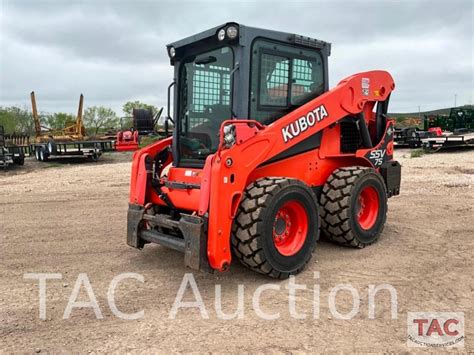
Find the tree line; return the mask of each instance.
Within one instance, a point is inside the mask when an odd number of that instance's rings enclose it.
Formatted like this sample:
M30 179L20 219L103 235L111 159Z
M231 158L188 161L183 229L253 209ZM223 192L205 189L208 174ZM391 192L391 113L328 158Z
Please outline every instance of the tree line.
M132 127L132 112L134 108L138 108L151 110L154 114L159 111L157 107L137 101L128 101L122 107L124 117L120 117L110 108L103 106L90 106L85 109L83 115L83 121L87 134L92 136L97 135L111 129L121 128L126 129ZM32 112L26 109L16 106L0 106L0 126L4 127L5 133L16 133L30 135L34 135L34 125ZM68 113L59 112L48 114L40 114L41 125L53 129L61 129L76 123L76 116Z

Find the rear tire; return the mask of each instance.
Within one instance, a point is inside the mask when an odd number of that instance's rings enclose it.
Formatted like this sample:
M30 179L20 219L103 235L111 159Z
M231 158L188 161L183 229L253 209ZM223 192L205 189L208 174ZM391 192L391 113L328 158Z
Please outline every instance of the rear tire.
M299 180L280 178L262 178L249 185L245 191L236 217L234 221L231 240L235 256L247 267L257 272L276 278L285 279L302 271L311 258L319 236L319 213L316 198L311 189Z
M96 152L92 153L90 156L89 154L89 159L94 162L98 162L99 160L99 155Z
M44 162L48 161L49 154L48 153L46 149L46 147L41 147L39 151L39 155L40 161Z
M320 198L321 210L321 231L331 241L346 246L362 248L375 242L379 237L384 227L387 210L387 194L385 184L381 176L374 169L365 167L348 167L335 170L325 184Z
M46 147L49 155L56 155L57 153L57 147L55 141L53 139L49 139Z

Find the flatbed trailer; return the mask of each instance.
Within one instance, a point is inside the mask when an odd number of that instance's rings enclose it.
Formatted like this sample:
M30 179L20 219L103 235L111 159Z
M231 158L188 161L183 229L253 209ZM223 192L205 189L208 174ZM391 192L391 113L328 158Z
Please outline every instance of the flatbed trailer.
M39 142L30 144L30 154L35 156L38 161L46 161L52 158L67 158L84 157L97 162L104 151L111 151L115 150L115 141L111 140L91 140L69 141L59 141L51 140L47 142Z
M421 139L421 143L424 150L432 152L438 151L442 149L458 148L469 147L474 148L474 132L469 132L462 134L447 134L440 136L432 137Z
M429 138L436 137L436 131L428 131L420 130L416 127L405 127L403 128L395 128L394 135L394 147L408 147L412 149L418 148L422 148L422 140Z

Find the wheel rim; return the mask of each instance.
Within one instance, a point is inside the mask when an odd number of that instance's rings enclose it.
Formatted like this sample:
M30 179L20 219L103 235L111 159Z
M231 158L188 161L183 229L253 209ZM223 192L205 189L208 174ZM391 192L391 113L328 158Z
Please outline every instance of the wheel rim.
M379 208L379 197L376 189L371 186L367 186L360 192L357 203L357 216L358 222L361 228L367 230L372 228L375 224L378 216Z
M296 201L287 202L277 211L273 225L273 242L275 247L279 253L285 256L291 256L300 251L306 239L308 228L308 218L306 210L300 202Z

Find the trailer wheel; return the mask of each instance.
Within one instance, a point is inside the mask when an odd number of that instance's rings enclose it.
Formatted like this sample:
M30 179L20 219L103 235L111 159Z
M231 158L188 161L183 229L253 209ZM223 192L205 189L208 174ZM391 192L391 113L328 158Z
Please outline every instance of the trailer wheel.
M57 153L57 148L56 144L53 139L49 139L47 145L47 150L49 155L56 155Z
M95 152L90 155L89 156L90 159L94 162L98 162L99 158L99 155Z
M45 147L41 147L40 149L39 147L39 155L40 161L46 162L48 160L48 156L49 156L47 152Z
M14 159L14 163L20 166L23 166L25 161L25 157L24 156L20 156L20 157Z
M37 161L40 161L40 149L39 147L35 147L35 157Z
M365 167L348 167L335 170L325 184L320 198L321 210L321 231L330 240L338 244L359 248L363 248L375 242L381 234L386 220L387 206L387 194L385 184L381 176L374 169Z
M235 256L247 267L255 271L277 278L284 279L303 270L311 258L319 235L319 213L316 198L311 189L306 185L298 180L281 178L262 178L249 185L245 191L236 217L234 221L231 240Z

